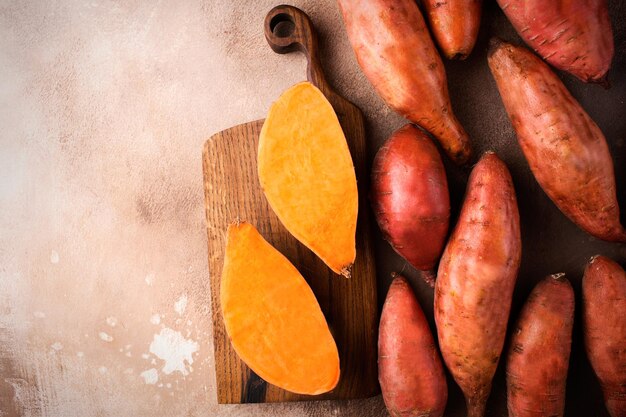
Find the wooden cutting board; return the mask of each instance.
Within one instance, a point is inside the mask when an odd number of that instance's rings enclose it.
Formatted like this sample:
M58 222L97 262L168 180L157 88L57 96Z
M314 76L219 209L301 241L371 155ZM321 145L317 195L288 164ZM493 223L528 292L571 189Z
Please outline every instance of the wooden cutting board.
M369 171L365 165L366 155L363 115L357 107L334 92L325 80L317 53L318 47L315 31L308 16L299 9L289 6L278 6L269 12L265 20L265 36L272 49L278 53L301 51L308 57L308 79L324 93L334 108L345 133L355 166L359 188L359 215L357 229L357 255L350 280L335 274L309 250L289 234L272 211L261 190L257 175L257 147L263 119L239 125L213 135L204 145L203 162L214 344L218 403L251 403L330 399L344 399L370 397L378 393L376 354L378 320L375 270L372 241L370 237L369 205L366 198ZM227 225L237 219L245 220L256 226L262 235L291 261L308 281L320 304L339 349L341 369L341 376L338 386L331 392L318 396L308 396L291 393L263 381L240 360L232 348L223 324L219 295Z

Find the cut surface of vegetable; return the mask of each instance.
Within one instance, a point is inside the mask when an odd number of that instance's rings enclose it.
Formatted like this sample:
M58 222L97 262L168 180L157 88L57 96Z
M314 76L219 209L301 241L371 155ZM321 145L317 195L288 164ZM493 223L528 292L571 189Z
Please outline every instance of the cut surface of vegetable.
M294 266L259 234L255 227L243 221L229 226L220 291L221 308L226 330L234 349L245 364L267 382L289 391L301 394L316 395L330 391L337 385L340 374L338 350L316 298L309 285Z
M270 205L282 223L292 235L316 254L335 272L348 277L356 256L355 240L358 209L358 195L355 171L347 142L338 119L331 105L321 91L308 82L301 82L286 90L271 107L260 134L258 153L258 173L261 186Z

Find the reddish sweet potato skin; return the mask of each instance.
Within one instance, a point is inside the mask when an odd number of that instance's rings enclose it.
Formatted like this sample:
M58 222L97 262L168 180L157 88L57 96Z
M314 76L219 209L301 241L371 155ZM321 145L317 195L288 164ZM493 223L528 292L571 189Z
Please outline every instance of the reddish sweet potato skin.
M606 407L612 417L626 417L626 274L620 265L606 257L596 255L586 267L582 283L583 291L583 332L587 355L603 389Z
M482 6L482 0L423 0L422 3L433 34L443 54L449 59L464 59L471 53L476 41L480 25Z
M445 170L437 148L425 133L411 124L407 124L393 133L377 153L373 165L371 198L376 218L384 237L398 253L417 269L425 271L430 270L434 267L441 254L449 226L450 208L449 194Z
M614 52L614 42L606 0L497 0L501 7L519 34L529 46L556 68L569 72L585 82L606 83L606 75L610 67Z
M465 395L469 417L479 417L483 415L486 401L491 388L491 383L503 347L513 291L521 259L521 244L519 214L511 176L505 164L493 153L486 153L472 170L460 216L440 262L435 290L434 309L440 347L445 363Z
M396 276L392 282L383 307L379 329L378 354L379 380L384 401L391 415L395 417L439 417L443 415L447 400L447 386L442 364L428 323L408 281L404 277Z
M338 0L343 16L349 38L360 66L378 93L389 106L412 122L422 127L436 137L449 157L457 163L465 163L472 156L468 135L454 115L449 97L445 68L433 42L420 11L414 0Z
M555 274L544 279L536 285L522 309L512 336L507 363L507 396L509 417L559 417L563 415L565 400L566 385L572 338L572 330L574 318L574 294L571 284L560 274Z
M581 228L597 238L609 241L626 241L626 232L620 223L613 164L606 140L598 127L571 95L559 79L546 64L526 48L495 40L492 44L488 60L491 71L495 79L507 112L517 134L518 141L536 179L546 193L565 215Z

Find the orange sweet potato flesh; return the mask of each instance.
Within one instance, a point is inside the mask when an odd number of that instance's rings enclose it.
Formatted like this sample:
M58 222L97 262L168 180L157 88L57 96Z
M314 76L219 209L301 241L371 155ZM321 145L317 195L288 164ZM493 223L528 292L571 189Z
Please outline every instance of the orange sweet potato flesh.
M581 228L599 239L626 242L626 232L620 223L619 208L617 199L613 163L605 137L599 128L569 92L560 80L542 60L527 49L493 39L489 56L489 66L494 77L507 112L517 134L518 141L534 175L544 191L566 216Z
M471 155L471 149L469 137L453 113L450 101L445 70L440 56L431 38L422 14L414 0L338 0L351 44L361 68L378 93L387 104L404 117L428 131L438 140L449 157L459 165L468 161Z
M308 82L301 82L290 88L272 105L261 131L258 150L258 174L261 186L270 205L288 231L323 260L334 272L349 277L356 255L355 239L358 208L358 194L355 172L350 152L343 132L333 108L321 91Z
M541 281L535 286L521 312L513 333L507 360L507 397L509 417L559 417L563 415L565 403L566 385L572 339L572 330L574 318L574 294L571 284L560 274L554 274Z
M229 226L220 291L221 308L225 326L233 347L239 356L255 373L268 382L289 391L301 394L316 395L330 391L336 386L340 375L338 350L318 303L310 287L294 266L261 236L251 224L243 222Z
M525 42L554 67L569 72L585 82L593 82L608 85L606 78L614 53L614 42L608 10L607 0L497 0L502 9Z
M385 404L392 416L401 417L441 417L446 406L447 398L447 384L440 357L434 342L433 336L423 312L407 280L403 277L397 275L390 286L382 311L379 330L378 351L379 380Z
M431 29L436 40L443 54L449 59L464 59L471 53L477 38L480 25L482 6L482 0L422 0Z
M590 261L585 270L582 284L583 290L583 333L587 355L602 387L607 409L612 417L626 417L626 273L620 265L608 258L601 256L596 256Z
M434 310L440 347L445 363L466 397L468 417L480 417L484 415L485 405L491 389L491 384L503 347L514 287L521 259L521 242L519 213L511 176L505 164L493 153L486 153L471 172L464 201L458 221L441 258L435 289Z

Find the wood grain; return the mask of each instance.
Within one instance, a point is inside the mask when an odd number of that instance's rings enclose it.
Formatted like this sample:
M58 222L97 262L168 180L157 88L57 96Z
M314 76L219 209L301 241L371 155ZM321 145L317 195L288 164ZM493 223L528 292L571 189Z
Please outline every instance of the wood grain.
M378 322L375 269L370 229L370 214L366 194L368 187L364 126L362 113L357 107L334 92L325 79L317 53L317 40L311 21L302 11L290 6L278 6L270 11L265 20L265 32L269 45L278 53L300 51L306 54L308 62L308 79L324 93L334 107L346 136L355 166L359 188L359 216L357 228L357 255L350 280L335 274L317 257L287 232L269 206L260 187L257 175L257 154L258 140L263 120L243 124L215 134L204 144L203 161L214 342L218 403L247 403L293 401L320 399L344 399L369 397L378 393L376 354L377 326ZM227 225L237 219L245 220L256 226L262 235L291 261L308 281L318 300L337 343L341 364L341 380L332 392L315 397L291 393L266 383L250 370L238 357L232 348L224 328L219 299L219 292Z

